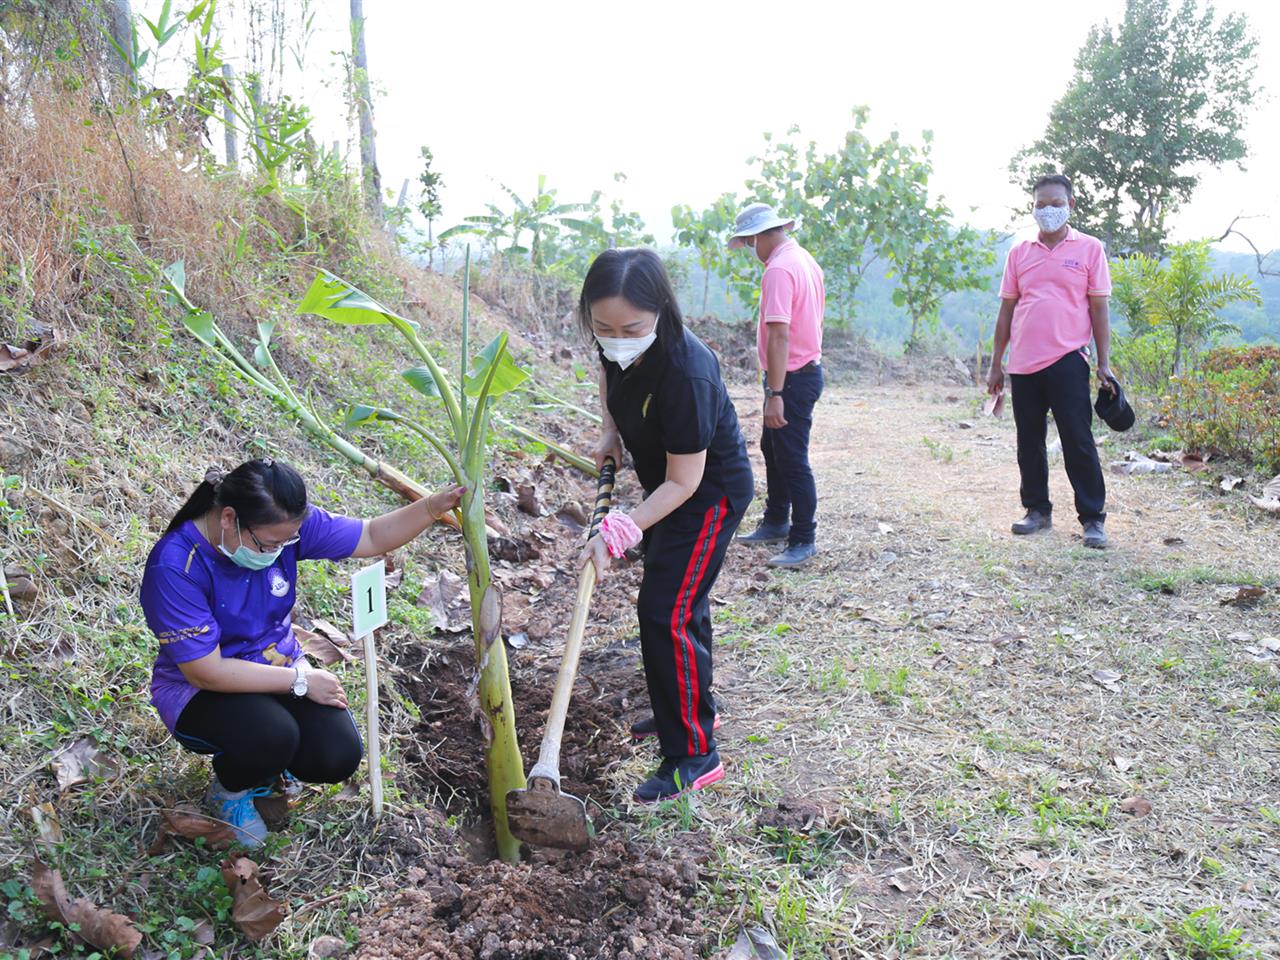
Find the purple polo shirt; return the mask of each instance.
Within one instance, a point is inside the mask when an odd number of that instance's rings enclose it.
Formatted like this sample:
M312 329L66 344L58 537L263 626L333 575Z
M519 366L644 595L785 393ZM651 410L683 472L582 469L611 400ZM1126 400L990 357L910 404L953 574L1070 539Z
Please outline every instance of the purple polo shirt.
M235 564L207 541L192 521L163 536L149 554L139 595L148 626L161 643L152 674L152 704L171 733L183 709L198 690L183 677L179 664L200 658L220 647L223 658L235 658L276 665L291 665L301 652L291 628L291 613L295 602L297 561L313 559L346 559L355 551L363 529L363 520L330 514L313 505L299 530L299 543L285 548L275 564L261 571L250 571Z

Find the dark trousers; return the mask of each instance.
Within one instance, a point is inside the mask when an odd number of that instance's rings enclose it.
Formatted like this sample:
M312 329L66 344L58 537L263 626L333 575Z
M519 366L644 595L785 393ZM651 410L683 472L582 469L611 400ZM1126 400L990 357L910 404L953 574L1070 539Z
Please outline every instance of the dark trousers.
M264 786L285 770L301 781L315 783L338 783L350 777L359 765L364 747L349 711L286 695L254 693L224 693L202 690L185 706L175 726L175 738L190 751L210 755L219 781L227 790L236 791Z
M1105 485L1092 432L1093 407L1090 391L1090 365L1079 352L1071 352L1045 368L1032 374L1011 374L1012 401L1017 437L1017 456L1021 479L1021 500L1024 507L1049 516L1052 511L1048 483L1048 464L1046 451L1047 415L1052 410L1061 441L1064 464L1075 495L1076 512L1081 523L1105 519Z
M709 594L721 568L726 550L742 517L725 498L701 512L679 510L660 521L646 539L643 577L637 606L644 669L663 756L677 758L706 754L715 746L712 730L716 710L710 689L712 681L712 634Z
M766 467L767 494L763 522L772 525L785 525L790 522L790 544L809 544L815 542L817 493L808 453L814 406L823 392L824 380L820 364L812 364L787 374L782 395L786 425L780 429L763 428L761 445Z

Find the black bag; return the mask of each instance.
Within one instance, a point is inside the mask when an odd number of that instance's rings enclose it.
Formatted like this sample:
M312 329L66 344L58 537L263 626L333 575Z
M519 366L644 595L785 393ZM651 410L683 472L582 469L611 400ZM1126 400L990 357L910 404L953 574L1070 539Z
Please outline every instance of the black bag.
M1112 376L1109 380L1114 389L1114 393L1100 386L1094 408L1098 416L1106 422L1111 429L1120 432L1126 431L1132 427L1136 419L1134 411L1128 402L1121 386Z

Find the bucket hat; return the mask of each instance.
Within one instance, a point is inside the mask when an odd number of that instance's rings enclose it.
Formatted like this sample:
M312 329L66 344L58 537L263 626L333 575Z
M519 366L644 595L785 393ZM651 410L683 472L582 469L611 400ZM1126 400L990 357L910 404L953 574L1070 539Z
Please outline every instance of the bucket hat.
M1094 406L1095 412L1115 431L1122 432L1131 428L1135 421L1135 413L1129 404L1119 382L1112 376L1109 381L1114 388L1114 394L1100 386Z
M737 216L733 232L730 237L728 244L729 249L735 249L744 245L744 238L754 236L773 228L781 226L791 229L795 226L796 220L780 216L776 212L770 205L763 203L754 203L742 210Z

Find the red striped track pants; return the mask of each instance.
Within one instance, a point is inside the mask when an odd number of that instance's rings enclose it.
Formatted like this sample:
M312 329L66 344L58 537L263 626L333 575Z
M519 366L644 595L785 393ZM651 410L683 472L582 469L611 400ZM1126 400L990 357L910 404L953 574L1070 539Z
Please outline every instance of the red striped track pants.
M662 752L667 758L706 754L714 745L712 730L715 708L710 690L712 679L712 629L708 596L722 565L726 550L741 519L726 498L702 510L679 509L655 526L646 539L643 578L639 594L638 608L643 662Z

